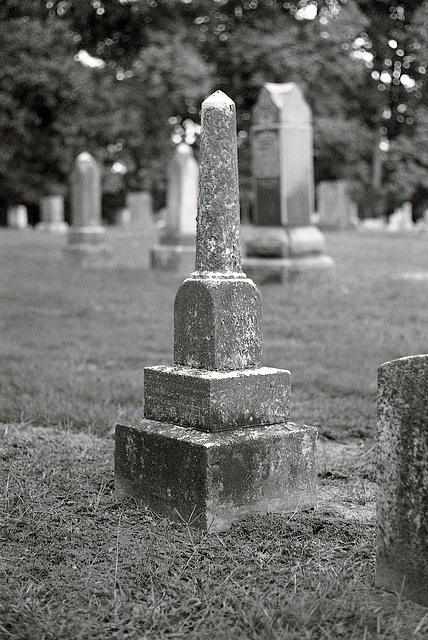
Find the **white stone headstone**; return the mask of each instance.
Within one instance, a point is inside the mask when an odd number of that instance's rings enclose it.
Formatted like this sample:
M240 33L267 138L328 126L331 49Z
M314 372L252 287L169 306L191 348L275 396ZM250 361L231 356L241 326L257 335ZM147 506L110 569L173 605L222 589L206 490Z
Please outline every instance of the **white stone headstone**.
M406 231L412 230L414 226L412 219L412 206L410 202L404 202L400 207L393 212L390 217L388 221L387 229L391 232Z
M69 243L68 254L76 263L82 266L103 266L111 260L111 251L105 241L105 230L102 224L101 213L102 203L101 180L101 170L93 156L87 152L82 152L77 156L70 176L71 198L71 226L68 233L68 239Z
M311 224L311 216L314 210L313 144L312 139L312 114L300 88L295 82L280 84L266 83L261 90L252 113L253 124L251 128L252 152L252 172L256 194L253 222L258 225L289 226L305 226Z
M28 217L27 206L19 204L9 207L7 214L7 221L8 227L18 229L24 229L28 227Z
M71 184L71 223L73 227L97 227L101 225L101 172L98 164L91 154L87 152L82 152L77 157L72 171L70 180Z
M195 160L191 146L184 141L177 145L173 158L170 163L168 170L167 213L166 223L167 233L176 237L178 241L182 238L188 236L196 238L196 221L198 192L199 170L198 164Z
M252 174L254 196L252 214L252 224L247 227L245 234L245 271L260 282L269 278L274 268L276 281L282 282L289 277L294 279L299 274L327 275L329 281L334 269L334 261L329 257L323 255L325 248L325 238L320 229L313 225L314 203L314 186L312 120L311 110L299 86L295 82L283 83L265 83L252 110L251 142ZM273 259L281 259L274 267Z
M349 186L347 180L337 180L333 181L324 181L320 182L317 188L317 208L319 216L317 223L321 228L329 228L344 229L356 226L358 218L357 207L356 203L352 200L349 194Z
M150 193L145 191L139 192L131 192L127 194L126 201L126 206L130 213L129 222L129 226L133 227L145 228L146 230L150 229L154 226L153 215L152 197Z

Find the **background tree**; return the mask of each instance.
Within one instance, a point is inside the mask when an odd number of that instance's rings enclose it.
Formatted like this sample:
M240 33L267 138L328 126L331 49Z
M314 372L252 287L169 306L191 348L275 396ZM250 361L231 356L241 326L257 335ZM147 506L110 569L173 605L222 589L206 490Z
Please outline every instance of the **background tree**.
M0 101L0 127L12 114L12 125L2 125L4 130L17 132L9 136L0 175L9 195L24 192L35 199L42 185L63 184L73 154L86 147L109 167L119 161L128 168L124 178L126 188L151 188L161 205L167 156L171 153L171 132L188 120L197 121L200 102L213 87L226 91L237 103L241 174L249 175L249 129L251 108L264 81L300 83L314 113L315 180L342 178L350 179L365 216L389 212L405 198L423 206L427 171L424 149L426 137L427 0L324 0L300 0L294 3L275 0L56 0L27 1L5 0L0 54L10 67L1 77L9 83ZM91 55L96 69L85 68L74 59L79 50ZM20 21L25 25L23 35L9 36ZM13 179L15 192L10 182L10 166L21 167ZM24 185L27 173L32 174L32 184ZM15 84L16 69L23 78Z
M412 200L417 217L428 204L427 178L428 168L425 155L421 151L426 143L426 121L427 87L426 74L428 62L428 2L424 0L408 0L404 2L384 0L357 0L360 10L368 18L366 29L361 38L362 48L368 55L367 71L369 75L368 88L378 106L369 122L373 138L372 180L366 191L368 202L377 204L377 213L390 213L405 200Z

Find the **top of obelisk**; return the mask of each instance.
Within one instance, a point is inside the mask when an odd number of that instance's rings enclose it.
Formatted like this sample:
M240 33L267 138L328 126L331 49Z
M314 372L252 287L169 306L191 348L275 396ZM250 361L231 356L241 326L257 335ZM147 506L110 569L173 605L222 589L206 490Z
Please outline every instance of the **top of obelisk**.
M234 109L234 104L233 100L222 91L221 90L217 90L205 99L202 104L202 109L206 108L210 106L214 106L217 108L230 108Z
M195 272L191 276L206 277L210 274L219 277L244 277L241 266L239 191L235 103L223 91L215 91L202 103L201 120L200 169L197 223L196 254Z

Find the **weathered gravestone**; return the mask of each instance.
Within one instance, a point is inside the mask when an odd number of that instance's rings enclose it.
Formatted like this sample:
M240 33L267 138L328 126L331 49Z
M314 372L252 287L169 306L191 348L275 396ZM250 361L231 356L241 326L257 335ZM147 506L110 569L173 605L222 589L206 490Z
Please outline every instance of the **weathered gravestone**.
M18 229L26 229L28 226L28 216L27 207L24 205L19 204L19 205L10 206L7 211L7 223L8 227Z
M64 220L64 198L60 195L54 195L50 196L47 196L41 199L40 204L40 215L41 221L36 226L37 230L47 231L55 233L65 233L68 229L68 225Z
M191 269L195 259L196 220L198 191L199 167L194 157L192 147L185 142L181 142L177 147L168 169L168 183L165 227L161 236L159 245L152 250L152 266L157 269L164 269L184 272Z
M261 90L252 114L253 123L251 129L252 170L255 198L253 205L253 225L246 230L246 257L244 267L249 274L260 280L276 275L281 282L302 273L331 277L334 263L330 257L323 255L325 242L323 234L311 221L314 209L313 153L311 111L296 83L266 83Z
M392 232L409 231L414 228L414 224L412 218L412 203L407 201L394 211L389 218L387 226L387 231Z
M317 223L319 227L327 229L345 229L355 227L358 221L358 210L357 205L352 199L349 194L349 183L345 180L321 181L317 187L317 211L319 218Z
M419 355L388 362L380 366L378 372L378 468L376 580L377 586L400 594L428 608L428 355Z
M114 264L123 267L149 270L151 266L151 252L157 241L158 234L153 217L152 198L150 192L142 191L128 193L126 199L126 207L122 212L122 224L109 228L107 234L109 242L113 250Z
M131 192L126 195L126 206L129 210L130 214L129 225L134 228L140 228L145 230L148 235L154 237L155 227L153 216L153 206L151 193L145 191Z
M72 257L75 261L83 266L90 266L105 262L110 259L110 251L105 239L105 231L101 223L101 172L96 160L87 152L82 152L77 157L70 176L71 196L71 224L68 234L69 245L66 249L68 255Z
M315 428L289 422L290 371L260 366L262 343L262 313L260 293L254 283L242 272L241 260L235 105L224 93L217 91L206 99L202 106L200 181L197 224L196 269L183 283L177 292L174 309L174 365L145 368L144 418L130 426L116 425L115 463L116 492L118 497L130 496L159 513L176 520L185 520L198 527L215 531L227 529L232 522L250 513L282 512L314 502L316 485L315 450L317 433Z

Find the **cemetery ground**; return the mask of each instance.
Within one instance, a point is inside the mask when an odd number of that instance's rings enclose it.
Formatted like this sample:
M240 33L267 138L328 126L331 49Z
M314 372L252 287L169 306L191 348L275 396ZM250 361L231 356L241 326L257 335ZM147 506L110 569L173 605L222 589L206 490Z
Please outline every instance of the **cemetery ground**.
M64 237L1 229L2 324L0 410L2 441L1 457L2 545L1 556L0 637L15 639L101 638L290 639L420 639L428 637L428 611L398 596L374 588L375 519L374 506L376 400L377 365L394 358L426 352L428 247L426 234L327 233L327 253L335 258L338 272L334 284L317 287L295 282L286 286L267 284L260 287L264 305L264 365L292 370L291 418L320 428L318 507L314 510L298 510L291 515L250 516L221 535L196 531L189 523L173 524L132 503L116 504L113 494L113 426L142 416L143 366L172 363L173 299L184 276L117 268L78 270L66 265L63 258Z

